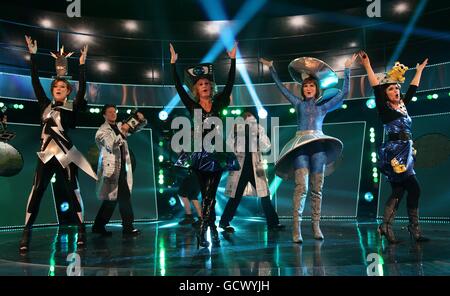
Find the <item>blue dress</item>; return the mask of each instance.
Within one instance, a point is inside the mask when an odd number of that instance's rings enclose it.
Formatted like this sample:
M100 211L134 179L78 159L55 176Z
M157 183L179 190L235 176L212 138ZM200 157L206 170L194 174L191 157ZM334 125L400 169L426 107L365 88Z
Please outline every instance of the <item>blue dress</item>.
M342 106L343 101L349 91L349 85L350 69L345 69L344 74L344 83L341 91L339 91L331 98L323 102L318 102L312 99L308 100L304 100L292 94L283 84L280 80L274 68L270 67L271 73L277 86L283 94L295 108L297 113L297 133L283 148L275 165L276 174L284 179L289 179L294 177L295 164L299 155L304 152L307 153L320 149L323 153L323 157L317 160L325 163L328 168L331 168L334 161L338 158L342 151L343 145L339 139L322 134L322 127L324 119L327 113L335 110ZM316 161L313 157L310 161L315 162ZM309 166L315 167L314 163Z
M400 182L412 175L415 175L414 166L415 158L412 137L412 120L406 111L402 112L391 108L384 99L385 95L383 94L384 88L378 85L374 87L374 91L377 108L380 118L384 124L385 134L385 141L378 150L378 167L383 174L385 174L390 182ZM411 85L406 94L401 98L405 106L410 102L416 91L417 86Z

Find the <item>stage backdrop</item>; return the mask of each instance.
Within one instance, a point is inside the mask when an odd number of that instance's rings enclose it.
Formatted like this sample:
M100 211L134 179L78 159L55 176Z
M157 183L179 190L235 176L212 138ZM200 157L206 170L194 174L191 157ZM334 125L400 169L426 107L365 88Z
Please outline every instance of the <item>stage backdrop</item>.
M9 144L13 146L22 154L24 161L24 167L20 173L12 177L0 177L0 227L24 225L25 209L32 184L37 160L36 152L39 148L39 139L41 128L37 125L31 125L8 123L8 129L18 134ZM152 129L145 129L139 133L130 136L128 140L130 149L135 158L134 182L133 187L132 200L135 218L154 220L158 219L155 186ZM97 127L79 128L70 131L70 135L76 146L88 160L92 164L96 165L98 153L94 140ZM79 169L79 182L84 204L85 216L85 221L93 221L101 203L95 195L95 181ZM38 218L35 224L57 223L55 208L51 186L48 187L42 201ZM112 219L116 220L121 219L117 208Z
M325 179L323 191L322 214L323 217L356 217L359 194L359 188L361 172L363 146L365 135L365 128L366 124L363 120L362 121L348 122L324 124L323 131L327 135L335 137L341 140L344 144L343 153L336 163L334 172ZM281 181L275 193L271 192L275 201L277 211L280 217L292 217L292 197L294 190L294 180L284 181ZM294 136L297 129L296 126L281 126L274 131L279 134L279 152L283 148L286 143ZM305 217L310 217L311 213L310 204L310 197L309 193L306 200L305 209L303 213Z
M417 116L412 116L413 120L413 136L414 146L417 150L415 169L418 180L421 186L421 196L419 202L419 213L421 218L430 218L434 219L443 218L450 219L450 188L449 184L450 178L450 113L441 113L439 114L433 114ZM382 217L384 206L391 192L390 186L383 175L380 185L380 196L378 206L378 216ZM398 217L407 217L406 204L406 193L399 206Z

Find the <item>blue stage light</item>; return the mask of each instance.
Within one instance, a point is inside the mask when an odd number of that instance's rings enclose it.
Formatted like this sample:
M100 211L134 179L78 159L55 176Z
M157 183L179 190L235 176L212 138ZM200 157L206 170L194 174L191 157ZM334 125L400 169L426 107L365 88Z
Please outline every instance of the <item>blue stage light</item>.
M172 207L176 205L176 199L174 197L170 197L169 201L169 205Z
M372 97L370 100L369 98L366 102L366 106L370 109L374 109L376 107L376 103L374 99Z
M168 116L168 112L163 110L159 112L159 119L163 121L167 120Z
M373 199L374 198L372 193L370 192L366 192L364 196L364 197L367 202L371 202Z
M60 208L62 212L66 212L69 208L69 204L67 202L63 202L60 206Z

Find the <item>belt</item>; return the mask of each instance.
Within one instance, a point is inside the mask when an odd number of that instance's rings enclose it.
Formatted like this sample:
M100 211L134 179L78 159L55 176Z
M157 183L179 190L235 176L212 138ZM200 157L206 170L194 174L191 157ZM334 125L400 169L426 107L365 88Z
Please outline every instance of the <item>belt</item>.
M388 136L388 141L395 141L400 140L405 141L412 140L412 136L411 133L405 132L401 132L399 133L389 133Z

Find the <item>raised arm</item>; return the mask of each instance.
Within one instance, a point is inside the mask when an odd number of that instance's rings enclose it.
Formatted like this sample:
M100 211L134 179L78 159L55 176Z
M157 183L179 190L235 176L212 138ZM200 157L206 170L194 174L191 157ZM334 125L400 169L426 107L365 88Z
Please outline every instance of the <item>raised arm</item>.
M41 108L51 103L45 92L40 82L39 77L37 63L36 59L37 47L37 41L35 40L33 41L30 36L25 35L25 38L30 55L31 61L31 76L32 84L36 97Z
M82 111L86 110L87 106L87 101L85 100L86 84L86 69L85 63L87 55L88 50L88 46L86 44L83 49L80 50L81 54L80 58L79 73L79 88L76 96L74 102L74 110L81 111Z
M291 104L295 107L300 101L300 99L296 96L291 93L284 85L279 78L273 65L273 61L269 61L262 58L259 61L266 66L268 66L271 73L273 79L275 83L281 92Z
M342 106L343 101L348 95L350 88L350 68L356 59L357 58L357 54L353 54L353 56L345 61L344 78L344 82L342 88L342 90L335 96L322 105L321 104L321 108L323 108L328 112L329 112L333 111Z
M175 87L180 98L183 103L187 108L189 112L193 112L193 110L196 106L195 102L191 99L189 95L183 87L179 76L177 72L176 66L176 62L178 57L178 55L175 51L172 44L170 44L171 60L171 65L173 78Z
M358 54L361 63L364 67L368 75L368 78L369 82L372 87L379 85L379 82L371 66L370 60L368 56L364 51L360 51Z
M235 80L236 70L236 58L237 44L236 42L233 48L228 54L231 60L231 63L227 82L222 92L223 99L225 99L229 100L229 99L231 95Z
M416 68L416 73L411 82L410 85L414 85L418 87L420 83L421 77L421 75L428 62L428 58L426 58L421 64L417 63Z

